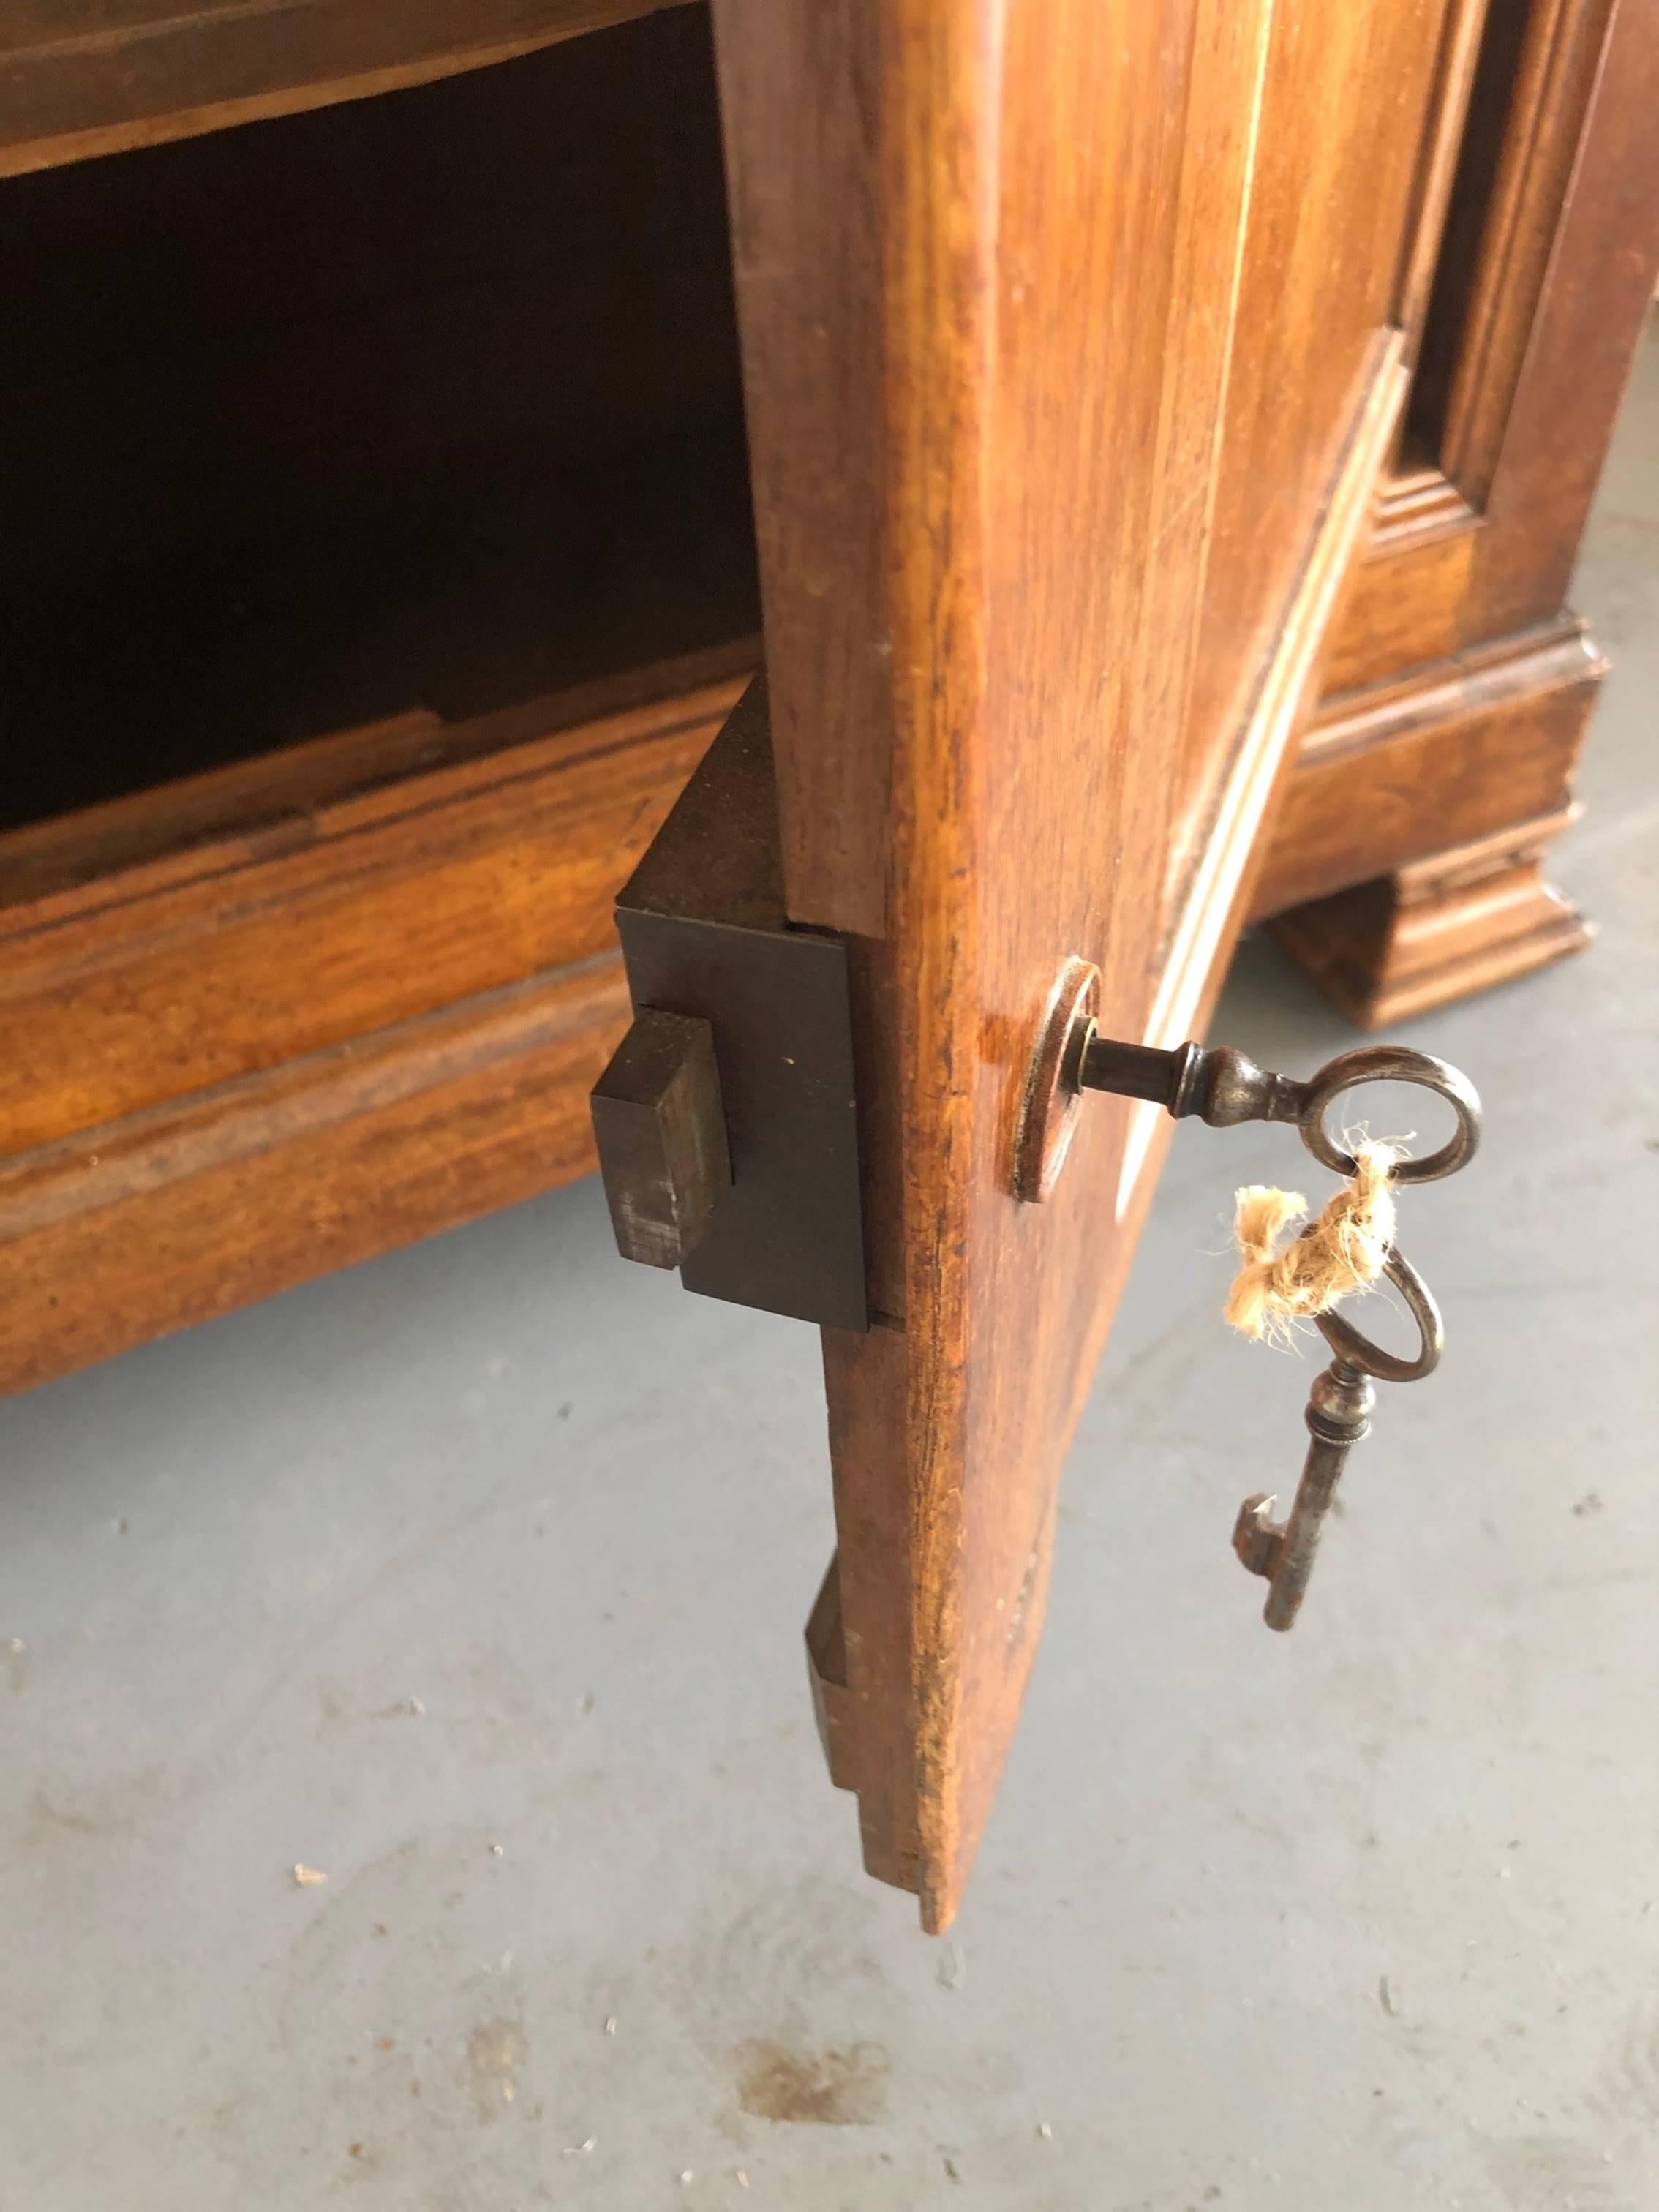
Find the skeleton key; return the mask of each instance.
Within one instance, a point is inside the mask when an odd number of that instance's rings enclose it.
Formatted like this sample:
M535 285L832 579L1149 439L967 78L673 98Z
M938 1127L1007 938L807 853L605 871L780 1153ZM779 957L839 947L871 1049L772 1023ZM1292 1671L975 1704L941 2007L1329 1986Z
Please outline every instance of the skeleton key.
M1383 1271L1401 1293L1417 1323L1421 1340L1417 1358L1407 1360L1382 1351L1334 1311L1316 1317L1316 1325L1337 1356L1311 1387L1304 1418L1311 1438L1288 1521L1281 1524L1268 1518L1277 1498L1260 1492L1246 1499L1239 1510L1232 1538L1235 1553L1249 1571L1267 1578L1270 1586L1263 1616L1267 1626L1281 1632L1291 1628L1306 1591L1322 1529L1349 1453L1368 1433L1376 1396L1370 1378L1407 1382L1433 1372L1444 1345L1441 1318L1431 1293L1403 1255L1391 1249Z
M1426 1157L1399 1160L1389 1177L1395 1187L1431 1182L1457 1171L1474 1156L1480 1140L1481 1109L1476 1090L1459 1071L1431 1054L1395 1045L1367 1046L1340 1054L1305 1081L1262 1068L1235 1048L1187 1043L1167 1049L1100 1036L1097 1024L1101 976L1094 965L1075 956L1063 964L1051 995L1027 1078L1012 1159L1012 1194L1036 1203L1047 1197L1066 1159L1083 1096L1091 1090L1160 1104L1173 1119L1195 1117L1218 1129L1256 1120L1295 1124L1308 1151L1322 1166L1344 1177L1354 1176L1358 1163L1326 1127L1327 1113L1338 1097L1372 1080L1401 1081L1433 1091L1452 1106L1456 1126L1447 1141ZM1304 1414L1310 1441L1289 1518L1282 1524L1269 1518L1275 1498L1260 1493L1244 1501L1234 1526L1233 1547L1243 1565L1270 1583L1263 1618L1274 1630L1289 1630L1304 1600L1322 1526L1350 1449L1367 1435L1375 1401L1372 1379L1405 1382L1427 1376L1438 1364L1444 1339L1433 1296L1401 1253L1391 1249L1382 1271L1400 1291L1419 1328L1420 1349L1412 1359L1385 1352L1333 1310L1315 1318L1335 1358L1312 1387Z

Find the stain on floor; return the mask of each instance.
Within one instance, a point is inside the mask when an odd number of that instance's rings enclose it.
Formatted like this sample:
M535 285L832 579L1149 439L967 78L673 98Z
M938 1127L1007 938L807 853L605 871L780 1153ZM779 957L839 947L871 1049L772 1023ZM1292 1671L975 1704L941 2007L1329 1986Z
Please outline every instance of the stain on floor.
M882 2118L886 2108L890 2061L885 2049L878 2043L863 2043L813 2050L792 2048L775 2042L753 2039L738 2050L738 2094L742 2109L754 2117L774 2121L834 2126L870 2125Z

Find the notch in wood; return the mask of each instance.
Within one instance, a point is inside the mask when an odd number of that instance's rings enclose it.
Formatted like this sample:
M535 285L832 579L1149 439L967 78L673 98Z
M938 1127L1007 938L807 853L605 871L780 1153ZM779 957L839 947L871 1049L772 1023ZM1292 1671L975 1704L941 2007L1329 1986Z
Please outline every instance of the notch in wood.
M732 1181L712 1030L708 1021L646 1007L640 1010L590 1097L602 1175L618 1249L623 1257L661 1268L678 1267L696 1247L720 1194Z

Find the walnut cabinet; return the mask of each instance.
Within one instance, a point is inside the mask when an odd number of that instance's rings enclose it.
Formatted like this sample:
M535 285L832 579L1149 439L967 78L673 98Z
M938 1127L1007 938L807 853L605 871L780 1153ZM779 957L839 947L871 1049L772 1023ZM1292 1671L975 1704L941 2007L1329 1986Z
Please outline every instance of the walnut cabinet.
M1041 1621L1059 1464L1157 1174L1163 1133L1149 1109L1100 1101L1042 1204L1012 1194L1008 1148L1032 1041L1069 957L1099 966L1103 1026L1158 1044L1200 1032L1239 928L1259 918L1358 1023L1384 1024L1579 950L1588 930L1544 873L1603 664L1564 594L1659 255L1659 24L1640 0L237 0L182 13L153 0L36 0L0 25L0 464L6 507L0 853L0 1377L16 1389L592 1170L587 1093L629 1019L611 903L701 757L763 664L784 915L848 948L871 1327L823 1332L840 1545L808 1638L834 1776L857 1794L866 1863L949 1922L994 1788Z

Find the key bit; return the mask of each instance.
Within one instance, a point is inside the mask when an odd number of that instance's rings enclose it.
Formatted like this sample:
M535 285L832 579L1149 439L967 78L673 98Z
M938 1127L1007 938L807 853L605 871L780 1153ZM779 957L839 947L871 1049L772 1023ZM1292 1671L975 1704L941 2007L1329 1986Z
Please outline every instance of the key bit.
M1240 1506L1231 1540L1237 1556L1250 1573L1271 1578L1284 1546L1285 1527L1270 1517L1278 1501L1276 1494L1255 1493Z
M1259 1492L1244 1500L1233 1528L1233 1548L1244 1567L1270 1582L1263 1616L1269 1627L1283 1632L1291 1627L1305 1595L1321 1534L1349 1453L1369 1432L1375 1397L1372 1378L1401 1382L1415 1381L1434 1371L1443 1347L1443 1333L1438 1309L1421 1277L1398 1250L1389 1250L1383 1273L1401 1294L1419 1332L1419 1350L1411 1358L1386 1352L1366 1338L1337 1311L1318 1316L1316 1325L1336 1357L1311 1387L1304 1416L1310 1439L1290 1515L1282 1525L1270 1517L1275 1498Z
M1235 1524L1233 1548L1247 1569L1268 1579L1270 1586L1263 1616L1269 1627L1286 1632L1293 1624L1306 1592L1322 1530L1350 1449L1367 1435L1376 1396L1368 1375L1340 1357L1315 1381L1304 1413L1311 1439L1290 1515L1282 1525L1267 1518L1275 1498L1259 1494L1245 1501Z

